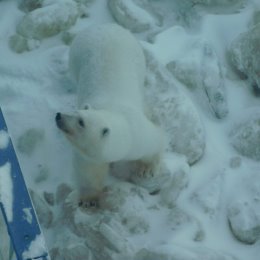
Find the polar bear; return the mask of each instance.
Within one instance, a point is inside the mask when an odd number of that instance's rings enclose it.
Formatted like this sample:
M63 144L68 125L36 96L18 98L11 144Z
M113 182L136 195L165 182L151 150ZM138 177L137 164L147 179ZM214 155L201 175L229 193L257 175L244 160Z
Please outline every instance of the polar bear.
M140 166L140 173L144 175L148 172L154 174L158 172L158 162L163 146L163 135L161 129L146 117L142 90L146 71L144 55L140 45L130 32L115 24L102 25L89 27L78 34L72 43L69 55L69 68L71 73L78 85L78 111L72 115L57 113L56 118L56 124L76 149L74 161L75 173L73 173L79 195L78 200L80 204L98 200L103 188L105 178L109 170L109 163L121 161L137 161Z

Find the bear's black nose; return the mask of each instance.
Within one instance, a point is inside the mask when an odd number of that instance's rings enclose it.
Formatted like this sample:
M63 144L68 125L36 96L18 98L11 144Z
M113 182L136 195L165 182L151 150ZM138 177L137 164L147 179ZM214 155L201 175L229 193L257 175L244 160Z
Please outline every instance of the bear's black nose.
M56 121L60 121L61 119L61 113L57 113L55 119Z

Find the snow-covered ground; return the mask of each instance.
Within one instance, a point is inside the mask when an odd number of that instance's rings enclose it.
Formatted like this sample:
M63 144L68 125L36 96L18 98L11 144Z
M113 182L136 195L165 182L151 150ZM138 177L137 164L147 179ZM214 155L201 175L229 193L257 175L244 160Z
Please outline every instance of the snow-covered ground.
M213 0L190 1L186 0L63 0L27 0L27 6L16 0L0 0L0 101L27 184L30 189L52 258L57 260L78 259L149 259L196 260L243 259L258 260L260 249L260 104L259 98L260 66L260 2L256 0L239 0L235 1ZM71 210L65 201L71 190L72 154L71 147L57 129L54 120L57 111L71 112L76 109L76 87L68 73L68 54L70 38L87 25L116 22L131 30L143 46L147 62L147 76L145 90L146 100L151 106L152 118L161 124L167 134L168 145L164 155L164 162L170 173L163 182L160 193L153 195L139 185L128 182L122 177L128 169L126 165L115 165L111 172L120 177L112 176L107 188L108 195L100 209ZM0 143L5 141L0 132ZM32 13L26 14L28 7Z

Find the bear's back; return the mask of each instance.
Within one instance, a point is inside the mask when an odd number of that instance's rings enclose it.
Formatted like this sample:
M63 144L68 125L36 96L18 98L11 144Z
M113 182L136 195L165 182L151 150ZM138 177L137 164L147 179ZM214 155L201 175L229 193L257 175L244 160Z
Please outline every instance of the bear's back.
M142 106L142 90L145 74L145 62L142 50L138 42L128 31L117 25L113 24L105 24L107 25L92 26L79 33L74 40L71 46L70 53L70 62L69 64L71 73L78 83L79 87L79 98L78 102L80 107L87 103L101 107L120 102L124 104L132 104L135 106Z

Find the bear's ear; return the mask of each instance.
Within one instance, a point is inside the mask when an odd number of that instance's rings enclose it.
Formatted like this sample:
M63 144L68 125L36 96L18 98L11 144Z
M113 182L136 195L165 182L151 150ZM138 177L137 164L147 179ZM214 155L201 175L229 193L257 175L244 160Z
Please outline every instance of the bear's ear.
M109 128L105 127L102 129L102 134L101 132L102 136L102 137L106 137L109 133L110 132Z

